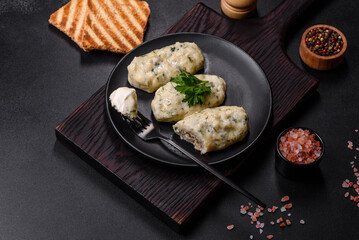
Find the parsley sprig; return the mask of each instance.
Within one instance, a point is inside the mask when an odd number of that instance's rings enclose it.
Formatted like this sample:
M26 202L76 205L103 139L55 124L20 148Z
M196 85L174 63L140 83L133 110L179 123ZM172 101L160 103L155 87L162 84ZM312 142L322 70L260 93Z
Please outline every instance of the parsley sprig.
M200 104L204 104L205 100L205 96L210 96L211 94L211 87L205 85L209 82L207 81L203 81L199 79L193 75L185 71L176 77L171 79L170 81L176 83L175 89L179 92L185 94L185 98L181 101L183 102L187 102L189 106L190 107L195 105L199 103Z

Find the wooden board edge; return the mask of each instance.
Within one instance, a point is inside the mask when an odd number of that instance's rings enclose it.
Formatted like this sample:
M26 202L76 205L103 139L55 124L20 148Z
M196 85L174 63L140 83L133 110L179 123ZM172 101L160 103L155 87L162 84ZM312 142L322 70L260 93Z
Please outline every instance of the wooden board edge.
M138 201L141 206L143 206L159 219L166 224L172 229L177 232L179 232L183 229L183 225L177 222L158 208L152 204L140 194L120 179L113 173L91 156L74 143L64 134L56 127L55 133L57 140L72 151L88 164L92 167L103 176L109 180L114 184L120 188L127 194L137 201ZM61 125L62 123L58 124Z

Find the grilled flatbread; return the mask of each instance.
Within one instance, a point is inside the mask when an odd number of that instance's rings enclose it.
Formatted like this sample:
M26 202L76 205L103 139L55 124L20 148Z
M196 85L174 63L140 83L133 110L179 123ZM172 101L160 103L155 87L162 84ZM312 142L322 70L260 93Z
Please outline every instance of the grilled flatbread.
M150 12L147 2L135 0L72 0L50 16L49 22L70 37L86 52L96 49L101 50L107 50L118 53L126 53L143 42L143 38Z

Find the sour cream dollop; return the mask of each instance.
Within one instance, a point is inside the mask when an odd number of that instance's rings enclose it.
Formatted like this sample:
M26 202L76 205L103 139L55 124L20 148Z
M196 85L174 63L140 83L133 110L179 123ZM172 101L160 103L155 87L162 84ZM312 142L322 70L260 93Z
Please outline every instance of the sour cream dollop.
M135 89L126 87L121 87L112 92L109 98L111 103L111 106L117 110L120 113L128 117L132 118L136 118L137 116L137 95Z

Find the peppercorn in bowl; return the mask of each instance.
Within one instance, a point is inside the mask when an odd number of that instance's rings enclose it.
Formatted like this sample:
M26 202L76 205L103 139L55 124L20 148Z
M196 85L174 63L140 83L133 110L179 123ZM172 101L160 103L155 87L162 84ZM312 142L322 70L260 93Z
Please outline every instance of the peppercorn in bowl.
M284 176L294 179L304 178L312 173L316 172L324 154L324 143L321 137L315 132L312 129L300 127L296 128L290 127L280 133L276 141L275 165L277 170Z
M309 28L303 33L301 41L299 50L300 56L304 63L310 67L317 70L329 70L333 69L339 65L343 61L345 53L347 49L347 42L346 38L342 32L333 26L320 24L321 25L316 25Z

